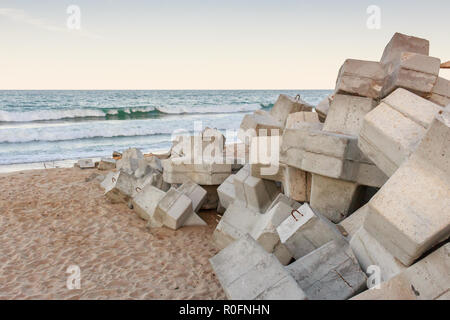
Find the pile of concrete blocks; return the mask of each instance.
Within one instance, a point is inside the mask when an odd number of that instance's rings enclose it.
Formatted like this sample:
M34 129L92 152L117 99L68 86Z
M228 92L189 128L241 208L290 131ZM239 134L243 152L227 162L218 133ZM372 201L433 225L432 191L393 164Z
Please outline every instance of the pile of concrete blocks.
M312 111L313 107L301 99L300 95L298 95L294 98L283 94L281 94L271 110L268 112L264 110L258 110L250 115L245 115L242 121L238 135L239 139L243 142L249 144L251 139L256 136L265 135L271 136L273 132L277 136L283 132L289 114L305 111Z
M300 107L306 103L281 95L270 112L260 110L243 118L241 129L263 130L257 133L237 136L249 145L250 163L238 172L228 176L218 188L219 210L223 215L213 235L214 244L220 252L210 261L228 297L234 299L406 299L450 299L449 255L450 221L450 82L439 75L441 59L429 56L429 40L396 33L385 48L380 61L346 60L339 71L334 92L328 96L314 109Z

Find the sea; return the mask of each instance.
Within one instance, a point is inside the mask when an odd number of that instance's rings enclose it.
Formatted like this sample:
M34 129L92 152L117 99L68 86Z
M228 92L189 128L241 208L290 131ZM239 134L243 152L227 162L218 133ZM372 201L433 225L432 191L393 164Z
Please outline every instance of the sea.
M0 165L22 164L85 158L110 157L113 151L122 151L130 147L140 148L144 152L170 149L173 132L192 132L199 126L216 128L224 133L238 129L244 115L259 109L271 110L279 94L300 95L303 100L315 106L333 91L329 90L147 90L143 91L125 90L97 91L97 90L44 91L2 90L0 94ZM235 136L228 136L227 142L234 142Z

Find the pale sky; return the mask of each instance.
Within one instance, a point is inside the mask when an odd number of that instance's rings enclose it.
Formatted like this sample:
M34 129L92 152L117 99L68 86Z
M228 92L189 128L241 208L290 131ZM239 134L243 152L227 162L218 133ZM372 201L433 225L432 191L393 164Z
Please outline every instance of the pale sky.
M333 89L339 68L346 58L379 61L385 46L395 31L426 38L431 42L430 54L444 61L450 60L450 0L398 0L394 1L380 0L326 0L304 1L274 0L170 1L105 1L72 0L44 1L0 0L0 89ZM381 30L368 30L366 23L369 16L366 11L369 5L378 5L381 10ZM69 30L66 23L69 15L66 11L69 5L78 5L81 11L81 30ZM450 70L441 70L441 76L450 79Z

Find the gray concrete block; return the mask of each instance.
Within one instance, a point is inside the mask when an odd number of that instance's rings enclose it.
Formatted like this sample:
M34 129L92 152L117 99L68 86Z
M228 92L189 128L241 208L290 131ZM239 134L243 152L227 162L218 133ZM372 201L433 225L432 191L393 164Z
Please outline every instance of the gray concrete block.
M399 33L395 33L386 47L385 48L381 60L380 60L383 65L388 67L392 62L398 59L402 52L408 52L420 54L425 55L429 55L429 42L428 40Z
M100 162L99 161L98 169L101 170L112 170L116 168L116 160L111 158L102 158Z
M331 241L286 267L299 286L311 300L343 300L348 299L366 289L366 285L367 277L360 268L356 259L351 250L345 242L341 241Z
M399 274L388 281L381 284L379 289L368 290L354 297L355 300L439 300L441 299L448 300L450 289L450 273L447 271L450 270L450 244L447 243L424 258Z
M77 166L81 169L90 169L95 168L95 164L92 159L81 159L77 161Z
M306 297L302 290L298 287L294 280L273 255L268 254L251 236L247 235L229 246L209 260L228 298L235 300L273 299L278 300L304 300Z
M234 175L230 175L217 189L219 200L220 205L226 210L231 204L235 199Z
M176 190L184 194L189 198L191 199L193 207L194 212L198 212L206 200L207 196L207 192L205 189L198 185L193 182L185 182Z
M133 197L132 201L133 207L137 214L143 219L147 221L152 220L151 225L156 226L154 225L162 226L154 221L154 214L157 206L160 200L167 194L163 191L150 184L148 184L139 192Z
M111 176L107 176L105 180L111 178L110 182L106 180L104 185L106 186L105 192L105 196L113 203L119 203L121 202L128 203L135 191L135 187L136 181L134 177L125 172L121 171L115 175Z
M174 230L176 230L182 226L183 226L186 221L193 212L192 202L187 196L180 192L175 189L170 189L159 202L156 208L154 215L154 221Z

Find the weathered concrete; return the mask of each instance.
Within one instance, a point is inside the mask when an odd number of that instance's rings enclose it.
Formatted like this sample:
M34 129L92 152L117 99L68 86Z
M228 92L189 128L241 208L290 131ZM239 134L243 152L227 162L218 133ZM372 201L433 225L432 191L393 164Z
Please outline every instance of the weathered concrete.
M352 238L361 227L363 226L364 222L369 210L367 204L366 204L340 222L338 226L339 229L343 235L344 236L348 239L352 239Z
M81 159L77 161L77 166L81 169L88 169L95 168L95 164L92 159Z
M380 60L383 65L387 67L394 61L398 59L403 52L408 52L420 54L425 55L429 55L429 42L428 40L399 33L395 33L386 47L385 48L381 60Z
M151 220L150 224L154 226L156 225L160 226L154 220L154 214L157 206L160 200L167 194L163 191L150 184L148 184L139 192L133 197L132 201L133 207L137 214L143 219L147 221Z
M122 157L118 160L116 162L116 168L125 172L129 174L134 174L134 172L138 169L139 165L139 159L143 159L144 157L143 153L138 149L134 148L129 148L123 152Z
M450 298L449 294L450 282L450 243L447 244L436 250L415 264L393 278L386 282L382 283L379 289L368 290L354 297L355 300L437 300L442 299L447 300Z
M154 220L158 223L174 230L176 230L181 227L194 212L193 211L192 201L185 195L173 188L169 190L159 202L156 208L154 215Z
M403 88L415 93L423 97L428 97L430 96L438 78L440 67L440 59L414 53L404 52L387 67L387 75L382 96L385 97L394 91L398 88Z
M229 246L209 260L226 294L229 299L244 300L251 300L255 299L260 300L303 300L307 298L295 281L274 256L267 253L249 234Z
M335 91L338 93L342 93L377 99L381 97L385 76L385 71L381 63L377 62L359 60L351 59L347 59L344 63L339 72Z
M369 266L374 265L380 268L381 281L386 281L403 271L406 267L390 253L373 237L361 226L359 229L350 240L350 245L360 265L364 272L367 272Z
M235 199L234 176L235 175L230 175L217 189L219 200L220 205L226 210L231 204Z
M245 207L242 202L236 201L229 205L229 206L223 215L213 234L213 245L220 251L238 239L242 238L245 234L250 233L262 214L253 210Z
M199 164L189 163L185 163L186 159L182 157L177 157L161 161L164 169L163 176L165 182L173 184L181 184L190 181L192 181L200 185L219 185L225 181L232 172L232 164L225 164L215 163L213 159L203 159L203 162Z
M383 100L381 104L365 116L362 128L359 135L358 146L372 161L379 168L387 175L391 176L397 169L410 155L415 149L420 142L426 131L437 113L443 109L441 107L418 96L404 89L398 89Z
M358 201L360 194L360 189L358 183L330 178L323 176L314 174L312 175L311 196L310 206L313 210L320 213L335 223L339 223L354 211L355 205Z
M313 251L332 240L339 239L343 239L336 227L329 221L312 211L308 204L304 203L298 210L299 212L294 213L282 222L277 228L281 243L285 245L296 260Z
M121 171L116 174L111 176L108 175L106 179L111 181L104 181L105 191L105 196L113 203L118 203L122 202L127 203L133 195L135 191L136 179L132 176L125 172Z
M334 97L334 94L331 94L320 102L315 108L315 110L317 113L321 122L324 122L327 116L330 105Z
M405 265L409 266L425 252L438 243L448 238L450 233L450 182L450 111L442 111L436 117L419 146L414 153L395 173L373 198L369 203L369 211L364 224L364 228L385 247L388 251Z
M116 168L116 160L111 158L102 158L98 166L98 170L112 170Z
M343 241L331 241L317 249L286 267L286 268L302 289L310 300L345 300L366 289L366 285L367 277L360 268L356 259L347 243Z
M283 124L283 128L286 124L286 122L289 115L295 113L308 111L309 112L313 111L313 106L303 101L299 95L293 98L285 94L281 94L278 98L276 102L270 112L270 115Z
M282 143L280 153L280 162L284 163L290 166L309 172L333 178L356 182L365 185L376 187L383 185L387 178L358 148L358 140L356 136L346 135L328 132L320 130L308 128L304 129L285 130L282 139Z
M245 165L239 172L235 174L233 181L235 189L236 200L242 202L247 207L259 212L265 212L271 203L280 192L275 182L261 179L251 176L249 170L250 170L249 165Z
M185 195L189 198L191 199L193 207L194 212L198 212L206 200L207 196L207 191L200 186L196 184L193 182L189 181L182 184L177 190Z
M285 219L289 217L294 208L286 204L282 201L280 201L258 219L251 231L250 234L268 253L273 253L283 265L287 265L292 258L292 255L286 247L280 241L280 239L276 229Z
M312 112L295 112L297 113L292 113L287 117L285 129L295 129L298 123L320 123L318 113Z
M430 98L429 96L429 100L439 105L444 107L448 105L450 102L450 81L444 78L440 77L439 77L433 89Z
M332 102L331 102L329 111L323 127L324 131L356 136L358 135L363 123L364 116L376 106L376 101L370 98L337 94L336 94Z

